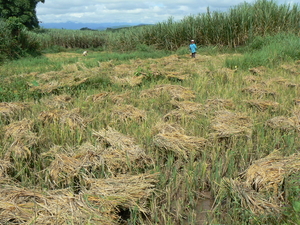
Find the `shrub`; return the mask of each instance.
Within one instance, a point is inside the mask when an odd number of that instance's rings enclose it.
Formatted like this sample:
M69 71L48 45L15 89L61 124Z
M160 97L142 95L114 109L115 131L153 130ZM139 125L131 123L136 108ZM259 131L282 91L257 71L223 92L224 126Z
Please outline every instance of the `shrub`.
M17 59L28 54L33 55L37 54L39 51L39 43L25 32L26 28L20 23L19 23L17 18L11 18L5 21L0 19L0 31L1 29L0 38L0 62L7 60Z

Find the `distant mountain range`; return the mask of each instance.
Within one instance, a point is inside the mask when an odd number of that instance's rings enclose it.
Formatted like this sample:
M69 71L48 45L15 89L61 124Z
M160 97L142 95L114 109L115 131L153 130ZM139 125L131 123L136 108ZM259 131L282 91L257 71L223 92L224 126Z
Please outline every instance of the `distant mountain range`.
M83 28L87 29L86 28L94 30L105 30L108 28L116 29L117 28L135 26L140 25L142 24L134 23L80 23L70 22L66 22L64 23L40 23L40 27L42 27L48 29L62 29L79 30Z

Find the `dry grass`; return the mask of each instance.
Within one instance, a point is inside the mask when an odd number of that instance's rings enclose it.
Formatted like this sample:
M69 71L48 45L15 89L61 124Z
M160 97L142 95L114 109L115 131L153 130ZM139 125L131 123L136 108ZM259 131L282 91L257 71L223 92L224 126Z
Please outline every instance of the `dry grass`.
M239 202L243 208L250 210L255 214L278 213L283 210L286 199L283 197L288 193L284 193L285 190L283 186L285 178L300 171L300 154L295 154L285 157L283 157L279 151L275 151L264 158L254 161L251 166L242 173L238 179L232 179L224 178L221 185L220 190L218 194L218 198L227 193L225 198L232 198Z
M33 131L32 133L33 125L33 121L26 119L24 119L21 121L14 122L4 127L4 133L5 131L4 138L5 140L4 145L7 150L5 154L5 159L9 160L10 156L17 158L27 158L32 155L31 154L30 148L38 143L38 136Z
M0 179L4 179L2 178L7 177L8 172L9 168L13 167L12 166L11 162L8 160L0 160Z
M161 95L166 94L170 96L172 100L188 100L193 99L195 98L195 94L194 91L193 91L188 88L178 85L173 85L168 84L164 85L158 85L156 86L152 89L145 90L141 92L141 97L148 98L154 98Z
M39 114L38 119L45 125L50 123L54 123L60 125L60 126L65 125L71 128L72 129L80 128L82 129L86 127L86 123L87 121L85 119L81 117L79 108L75 108L71 110L71 111L59 109L55 109L48 111L44 111Z
M146 154L145 149L141 146L137 144L135 139L119 132L110 127L106 129L101 130L97 132L94 130L93 134L99 142L105 149L102 154L105 160L105 164L108 169L112 174L128 172L131 168L131 167L138 168L142 169L147 167L151 167L153 163L152 158Z
M143 75L139 75L141 76L134 76L120 77L122 78L115 76L111 77L111 78L112 83L119 84L117 85L123 86L127 86L132 87L137 86L141 84L142 84L143 80L146 77Z
M112 118L115 118L117 122L118 121L126 122L131 121L141 122L145 121L146 117L146 112L143 110L141 110L131 105L115 105L112 111Z
M163 120L166 121L176 121L178 122L187 119L195 119L200 115L206 115L206 111L202 104L190 101L183 101L171 100L170 104L171 103L175 109L164 115Z
M35 75L35 83L28 83L29 89L31 91L37 91L41 93L52 93L57 90L67 87L69 88L78 86L86 82L91 78L96 77L101 69L98 67L91 69L86 68L82 63L75 63L77 64L72 64L64 66L63 70L57 71L52 71L41 74Z
M74 195L71 191L66 189L47 192L42 192L38 190L31 190L24 188L19 188L15 186L6 186L0 194L0 204L1 212L0 223L3 224L33 224L31 223L48 225L57 224L67 224L71 221L72 223L77 225L90 223L97 224L118 224L118 218L117 214L116 203L100 196L96 196L85 194Z
M102 93L95 94L87 97L86 100L88 101L90 100L94 102L100 102L105 100L110 94L109 92L100 92Z
M237 113L230 111L218 111L212 121L211 128L213 131L210 135L211 138L215 138L219 139L235 137L245 137L249 139L251 139L252 133L252 127L253 125L251 119L246 115L242 113Z
M242 89L242 92L248 93L256 97L261 98L265 96L273 96L273 98L276 94L277 93L269 88L265 87L262 85L253 85L251 86L250 86L246 88Z
M236 106L233 100L231 99L224 99L216 98L214 99L207 99L205 106L208 110L208 111L223 110L225 109L232 110L236 108Z
M113 178L101 179L88 179L87 181L89 188L84 192L91 195L95 195L102 196L102 198L109 199L110 203L114 203L115 206L119 205L125 208L132 209L137 207L139 211L144 212L149 212L147 204L147 201L153 191L154 191L155 185L158 181L157 178L158 174L140 174L132 176L128 175L121 175Z
M297 123L292 118L288 118L283 116L280 116L272 118L268 120L267 120L265 124L273 129L281 129L285 131L293 130L297 130Z
M294 154L290 156L284 157L282 155L279 151L275 151L271 153L271 154L264 158L260 159L256 161L246 170L242 176L245 180L247 186L254 188L257 191L264 191L273 192L274 195L281 197L282 195L280 187L283 185L284 178L292 173L297 173L300 169L300 154Z
M153 141L156 147L157 147L162 151L169 151L173 152L178 156L182 157L185 159L187 159L189 155L199 155L200 151L203 150L207 143L207 139L199 137L189 136L179 133L171 132L173 133L168 133L158 134L154 137Z
M58 96L52 96L48 98L45 98L41 99L41 102L46 105L46 106L50 108L65 109L72 103L74 99L69 95L60 95Z
M184 128L182 128L182 126L177 123L162 122L158 122L153 128L153 134L155 134L162 133L160 134L169 133L180 133L184 134L185 132Z
M263 111L270 110L274 111L278 109L279 107L279 103L274 101L263 100L257 99L259 100L249 100L245 101L249 106L253 108L258 110L259 111Z
M31 103L17 102L0 102L0 116L4 119L9 119L16 114L28 109L31 109L29 108L33 105Z

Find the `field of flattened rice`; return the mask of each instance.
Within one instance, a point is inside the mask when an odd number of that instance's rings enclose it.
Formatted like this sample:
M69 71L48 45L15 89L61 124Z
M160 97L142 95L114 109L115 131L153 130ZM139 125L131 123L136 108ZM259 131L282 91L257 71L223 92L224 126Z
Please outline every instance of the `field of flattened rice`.
M1 81L8 85L18 79L26 80L26 91L36 97L26 101L0 102L0 133L1 137L0 152L0 224L7 224L226 224L245 219L250 225L262 218L272 217L285 218L286 205L292 205L296 211L299 200L300 156L299 152L300 110L299 86L300 62L285 63L272 69L263 66L244 70L235 67L231 69L225 67L225 59L233 57L243 57L237 54L199 55L194 60L188 55L173 55L157 59L140 59L124 61L112 60L104 62L98 62L96 66L88 66L95 58L96 52L92 52L86 57L73 53L58 53L45 55L53 64L69 58L70 63L65 63L61 69L44 72L29 72L6 77ZM13 94L17 95L20 90L16 89Z

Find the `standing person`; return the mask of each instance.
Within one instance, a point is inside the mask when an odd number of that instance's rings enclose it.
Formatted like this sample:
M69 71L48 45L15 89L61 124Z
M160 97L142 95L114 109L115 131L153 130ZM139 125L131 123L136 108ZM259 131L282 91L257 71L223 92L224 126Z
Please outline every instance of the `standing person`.
M194 58L195 58L197 49L197 47L194 40L191 40L191 44L189 46L191 53L191 57Z

